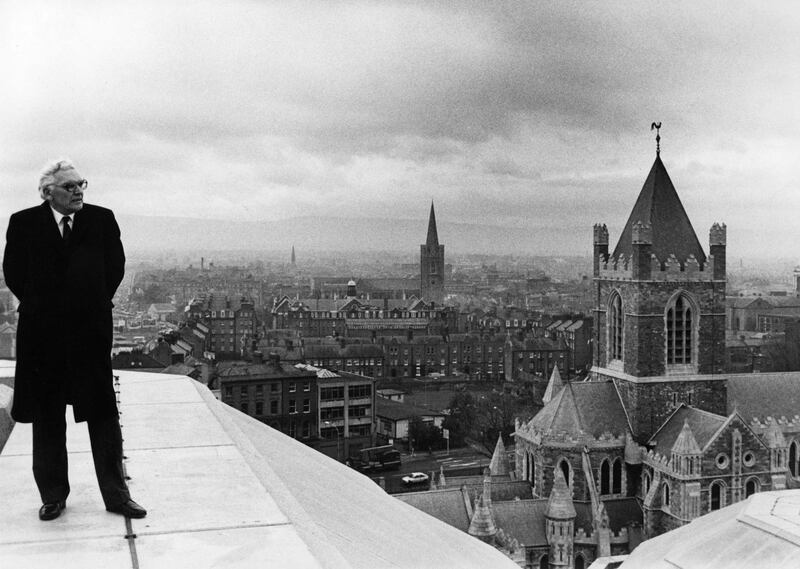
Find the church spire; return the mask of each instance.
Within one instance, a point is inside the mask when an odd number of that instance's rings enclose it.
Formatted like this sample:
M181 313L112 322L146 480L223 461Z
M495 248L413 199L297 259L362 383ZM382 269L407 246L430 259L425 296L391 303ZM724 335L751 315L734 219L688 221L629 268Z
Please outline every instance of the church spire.
M426 245L429 247L433 246L438 247L439 243L433 202L432 200L430 210L428 230L427 234Z

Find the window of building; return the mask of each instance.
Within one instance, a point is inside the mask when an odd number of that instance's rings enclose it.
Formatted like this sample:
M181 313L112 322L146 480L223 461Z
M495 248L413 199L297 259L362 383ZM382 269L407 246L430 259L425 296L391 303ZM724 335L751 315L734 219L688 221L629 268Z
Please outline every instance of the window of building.
M337 386L335 387L322 387L320 391L320 397L321 401L343 400L344 396L344 386Z
M643 497L646 497L649 492L651 484L651 477L649 473L645 472L643 476Z
M249 409L249 406L247 402L242 402L240 406L240 410L244 413L248 413Z
M287 433L290 437L295 438L296 436L296 425L294 421L290 421L288 425L288 433Z
M746 498L758 492L758 486L759 488L758 480L754 478L747 479L745 486L745 492Z
M310 411L310 399L307 398L303 400L303 413L309 413Z
M718 481L712 483L710 487L710 510L713 511L720 509L724 505L723 503L724 499L723 486L722 482Z
M296 383L292 382L290 384L289 382L288 390L291 394L292 393L296 392Z
M608 319L609 355L610 359L622 360L623 356L623 318L621 297L616 291L612 295L609 306Z
M613 464L612 471L612 490L611 488L613 494L622 494L622 462L620 458L616 458Z
M352 385L348 386L348 395L350 399L365 398L371 397L372 392L372 388L371 384L361 384L357 385Z
M256 403L256 409L255 414L258 416L263 415L263 402L259 401L257 402Z
M610 493L610 472L611 468L607 459L602 461L600 471L600 493L604 495Z
M670 489L669 485L665 482L663 486L662 502L664 507L669 507L670 505Z
M277 383L271 383L270 386L270 390L273 394L274 393L279 391L279 384Z
M792 476L796 478L800 475L800 454L798 451L798 441L793 441L789 448L789 469Z
M343 418L344 414L344 407L325 407L320 410L320 416L322 421L328 420L332 420L339 419Z
M676 297L671 306L667 308L666 317L667 365L681 364L691 364L693 355L692 350L693 312L688 299L681 294Z
M311 432L311 426L309 421L304 421L302 424L302 437L305 438L309 437Z
M289 409L288 413L292 414L297 412L296 400L294 399L290 399L288 403Z
M231 386L226 386L225 389L225 394L226 398L230 398L232 397L232 393L233 391Z
M559 464L563 474L566 482L569 487L570 484L570 465L566 459L562 459Z
M575 558L574 567L576 569L585 569L585 562L584 558L582 554L578 554Z
M247 398L248 396L248 391L246 386L241 386L240 389L240 394L241 398Z
M263 397L263 386L262 384L258 384L255 388L256 397L258 398Z
M305 383L304 381L303 391L307 392L310 391L311 387L311 382L307 381Z

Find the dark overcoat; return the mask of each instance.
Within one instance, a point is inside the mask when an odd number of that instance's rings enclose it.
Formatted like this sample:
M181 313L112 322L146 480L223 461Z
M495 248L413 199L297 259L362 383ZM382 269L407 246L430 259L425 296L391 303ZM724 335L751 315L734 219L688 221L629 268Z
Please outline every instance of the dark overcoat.
M32 422L35 410L47 414L50 408L57 412L65 397L72 404L76 422L117 414L111 366L112 322L112 299L123 277L125 258L118 225L111 210L88 204L75 213L72 232L67 244L62 238L47 200L39 206L20 211L12 215L9 222L3 267L6 284L20 302L17 336L17 355L12 416L18 422Z

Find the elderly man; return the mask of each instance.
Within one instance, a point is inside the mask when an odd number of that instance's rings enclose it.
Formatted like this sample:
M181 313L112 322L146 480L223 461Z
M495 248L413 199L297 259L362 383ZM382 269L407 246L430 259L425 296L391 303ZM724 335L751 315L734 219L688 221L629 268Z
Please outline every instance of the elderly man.
M13 214L9 222L3 268L7 285L20 302L17 338L17 359L12 417L19 422L33 424L33 473L43 504L39 511L40 520L55 520L64 509L69 491L65 417L67 404L72 405L75 422L87 421L96 473L106 510L133 518L143 518L147 512L130 498L122 466L122 441L112 377L110 354L112 338L112 298L123 277L125 259L118 226L111 210L83 203L83 196L88 184L67 159L48 164L40 175L39 190L43 204Z

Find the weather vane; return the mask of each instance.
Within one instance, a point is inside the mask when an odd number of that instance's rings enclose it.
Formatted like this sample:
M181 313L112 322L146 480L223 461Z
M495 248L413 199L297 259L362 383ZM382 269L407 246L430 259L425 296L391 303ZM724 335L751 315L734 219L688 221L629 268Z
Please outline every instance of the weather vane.
M660 134L661 122L653 122L651 125L651 131L655 129L657 133L656 137L657 149L657 155L660 155Z

